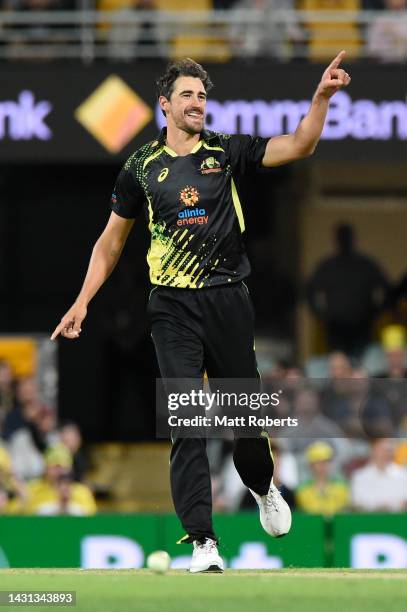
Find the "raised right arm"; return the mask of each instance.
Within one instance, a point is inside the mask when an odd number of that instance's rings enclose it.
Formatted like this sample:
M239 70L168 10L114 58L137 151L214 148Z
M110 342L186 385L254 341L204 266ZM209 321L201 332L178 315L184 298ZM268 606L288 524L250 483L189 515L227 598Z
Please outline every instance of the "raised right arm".
M82 322L86 316L88 304L113 271L118 261L130 231L134 223L134 219L123 218L112 211L108 222L103 232L95 244L93 249L84 283L78 296L73 305L63 317L51 336L51 340L55 340L59 334L67 338L72 339L79 337Z

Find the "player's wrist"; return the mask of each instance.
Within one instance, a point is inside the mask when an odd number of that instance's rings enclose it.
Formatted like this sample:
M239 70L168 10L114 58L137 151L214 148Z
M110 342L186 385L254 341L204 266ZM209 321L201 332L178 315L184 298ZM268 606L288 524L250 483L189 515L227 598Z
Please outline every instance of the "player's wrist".
M320 87L318 87L313 97L312 102L313 105L318 106L327 105L329 102L330 96L327 90Z
M85 309L87 309L90 299L86 297L82 296L79 296L75 301L75 305Z

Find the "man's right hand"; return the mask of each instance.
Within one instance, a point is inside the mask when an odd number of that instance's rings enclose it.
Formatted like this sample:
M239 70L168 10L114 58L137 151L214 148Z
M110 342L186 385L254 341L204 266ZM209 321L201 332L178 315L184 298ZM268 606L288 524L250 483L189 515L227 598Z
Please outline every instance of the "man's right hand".
M75 302L74 304L63 317L51 336L51 340L55 340L60 335L69 339L74 339L79 337L81 330L81 325L87 314L87 306L79 304Z

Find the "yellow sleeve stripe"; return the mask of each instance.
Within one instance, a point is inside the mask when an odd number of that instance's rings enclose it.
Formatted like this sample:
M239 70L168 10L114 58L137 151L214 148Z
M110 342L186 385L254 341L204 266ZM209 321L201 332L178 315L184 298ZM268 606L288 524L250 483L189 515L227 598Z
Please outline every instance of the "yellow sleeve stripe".
M238 219L241 232L242 234L245 230L245 225L243 213L240 201L234 180L233 181L233 177L231 180L232 198L236 213Z

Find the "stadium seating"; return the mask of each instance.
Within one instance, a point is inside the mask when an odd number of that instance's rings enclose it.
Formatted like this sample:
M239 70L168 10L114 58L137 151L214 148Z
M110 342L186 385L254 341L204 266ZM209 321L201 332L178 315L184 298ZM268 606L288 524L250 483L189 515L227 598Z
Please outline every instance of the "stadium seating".
M163 512L172 510L172 505L169 486L169 442L161 443L129 444L109 443L99 444L92 447L91 454L91 462L93 467L87 479L96 486L96 490L100 489L109 491L109 497L106 501L98 500L98 508L104 511L141 512Z
M319 22L313 22L311 17L306 26L309 34L308 57L313 61L325 61L336 55L339 49L346 49L348 58L354 58L358 56L360 52L362 44L361 38L357 23L351 20L346 13L352 11L360 11L360 0L300 0L299 5L300 9L306 11L331 11L336 13L335 17L331 21ZM340 19L340 12L345 12L343 19Z

